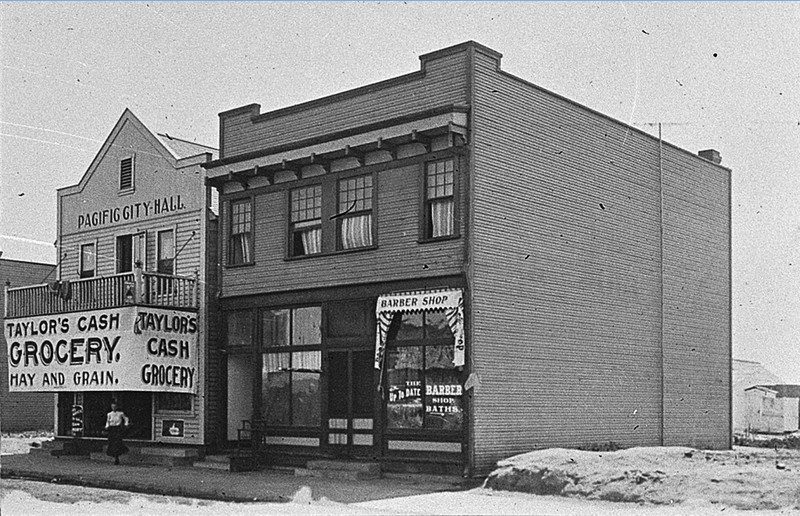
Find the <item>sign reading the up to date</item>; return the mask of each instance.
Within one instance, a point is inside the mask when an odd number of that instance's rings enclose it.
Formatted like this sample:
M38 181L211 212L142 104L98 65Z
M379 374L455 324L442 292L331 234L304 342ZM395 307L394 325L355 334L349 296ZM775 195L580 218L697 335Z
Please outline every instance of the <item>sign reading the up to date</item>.
M198 371L198 325L196 313L145 307L132 306L122 308L45 316L9 319L4 322L4 331L7 344L9 372L8 379L9 390L13 392L71 391L100 391L117 390L192 393L197 393Z

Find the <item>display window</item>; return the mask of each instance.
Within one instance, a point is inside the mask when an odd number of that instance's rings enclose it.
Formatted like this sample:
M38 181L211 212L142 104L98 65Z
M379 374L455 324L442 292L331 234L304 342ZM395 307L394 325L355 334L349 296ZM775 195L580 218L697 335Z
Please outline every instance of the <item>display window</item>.
M444 310L422 312L399 312L394 314L387 334L386 379L387 383L386 396L387 429L424 429L454 431L462 430L463 423L463 390L459 372L454 363L454 338L449 326Z

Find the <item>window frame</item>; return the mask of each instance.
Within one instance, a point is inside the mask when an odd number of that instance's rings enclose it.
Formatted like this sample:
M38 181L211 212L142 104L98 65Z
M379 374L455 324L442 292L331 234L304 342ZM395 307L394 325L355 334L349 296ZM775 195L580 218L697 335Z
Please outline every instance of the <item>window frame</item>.
M336 180L334 194L335 198L334 203L336 210L335 220L336 248L336 252L346 252L372 248L376 247L376 193L377 187L375 175L372 173L365 173L367 174L347 175L338 176ZM353 218L361 215L370 214L370 235L371 241L369 245L345 248L342 239L341 229L343 220L347 218ZM342 192L341 187L344 182L369 178L369 189L370 193L369 200L370 207L367 209L347 211L349 208L342 209L341 202L342 204L341 196ZM360 190L356 185L356 193ZM358 198L353 202L359 202Z
M390 388L388 363L384 364L385 370L383 377L383 394L380 401L382 413L384 433L388 435L404 436L413 435L421 435L439 440L450 440L460 437L466 429L467 397L463 387L464 382L463 373L456 368L451 369L456 375L461 386L460 404L462 416L461 429L447 430L425 427L426 408L430 403L426 394L427 378L427 356L429 347L444 346L452 347L454 343L454 337L427 337L427 324L423 323L422 330L423 334L419 338L398 340L387 336L385 353L389 353L400 348L415 347L421 348L422 364L420 371L420 389L421 393L423 421L422 426L418 428L398 428L389 426L389 398ZM430 311L422 311L423 322ZM409 312L397 312L401 317Z
M135 190L135 168L136 170L135 161L135 154L131 154L122 157L119 159L118 168L117 184L118 188L118 195L127 195L133 193ZM123 186L123 162L130 160L130 184L127 186Z
M97 239L89 241L79 243L78 275L80 279L98 277L98 257L97 250L98 242ZM83 249L88 246L93 246L94 262L94 269L91 270L91 274L86 274L87 271L84 268L84 256Z
M437 242L460 238L459 181L459 175L461 161L458 155L452 155L437 159L427 160L421 163L420 186L420 202L419 233L418 243ZM433 237L428 230L431 226L429 206L432 200L451 198L453 205L453 233L437 237ZM453 170L452 195L448 196L436 197L432 199L428 198L428 174L429 166L438 163L443 163L451 160L453 164Z
M324 369L324 344L325 334L324 317L325 308L323 303L306 305L292 305L265 307L256 311L257 334L255 338L254 351L258 354L260 382L259 397L259 411L264 412L264 391L265 357L270 354L277 355L288 354L290 366L289 371L289 391L288 424L266 424L270 429L281 431L319 431L324 425L323 395ZM318 374L319 415L319 424L315 426L293 424L294 414L293 382L295 373L314 373ZM306 308L317 308L319 312L319 342L311 344L294 344L295 312ZM289 312L288 333L288 343L281 345L265 346L264 318L267 313L285 310ZM296 371L293 366L294 360L293 354L313 352L319 353L320 371Z
M136 266L136 257L140 254L143 259L142 264L142 272L147 271L147 248L148 231L147 230L130 233L116 234L114 239L115 259L115 274L132 273ZM130 270L121 271L120 239L130 237L131 241L131 259Z
M290 259L318 256L326 254L326 246L325 244L327 231L325 229L325 187L323 182L316 182L308 184L297 185L293 188L289 188L286 190L288 210L287 217L288 228L286 255ZM294 206L293 194L302 190L310 190L313 189L319 189L319 207L320 215L319 219L313 218L302 219L297 221L293 220ZM319 252L298 254L295 251L295 242L296 234L310 228L318 228L320 232L319 245L320 248ZM303 224L315 221L320 220L318 225L307 224L301 227L295 227L298 223Z
M255 204L253 196L233 198L227 201L227 208L228 222L226 225L227 240L226 263L226 267L235 267L253 265L255 262L255 233L254 229L255 223ZM243 234L249 234L249 260L244 260L244 256L241 262L234 262L234 247L233 242L234 236ZM249 204L249 212L248 231L233 233L235 223L234 218L234 205L240 205Z
M177 276L177 225L173 225L168 227L160 228L154 230L155 236L155 270L157 273ZM161 254L162 249L161 244L161 234L170 231L172 234L172 249L173 251L171 261L172 272L168 273L165 273L160 270Z

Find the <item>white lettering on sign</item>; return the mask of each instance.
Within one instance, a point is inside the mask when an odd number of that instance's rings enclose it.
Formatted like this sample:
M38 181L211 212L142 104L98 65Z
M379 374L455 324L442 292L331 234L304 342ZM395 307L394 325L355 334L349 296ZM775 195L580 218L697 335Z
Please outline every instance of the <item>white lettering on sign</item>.
M192 312L130 306L124 308L77 313L56 317L36 317L8 320L4 325L7 344L9 372L8 383L10 391L20 392L118 390L195 393L197 388L197 336L198 332L197 315Z
M147 201L130 204L120 207L109 208L85 213L78 215L77 225L78 229L95 228L109 224L113 224L122 221L128 221L177 211L186 209L186 205L183 202L180 195L176 195Z

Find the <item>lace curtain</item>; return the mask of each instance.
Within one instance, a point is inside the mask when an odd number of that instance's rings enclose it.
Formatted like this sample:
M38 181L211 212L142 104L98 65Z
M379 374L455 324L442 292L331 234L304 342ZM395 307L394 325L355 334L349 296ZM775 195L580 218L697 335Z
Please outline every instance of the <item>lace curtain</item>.
M302 231L301 236L304 249L304 254L313 254L321 252L321 228L318 227Z
M453 199L439 199L430 202L430 213L432 228L431 238L435 238L452 235L454 232Z
M372 246L372 216L370 212L366 214L346 217L341 220L341 243L343 249L349 249Z

